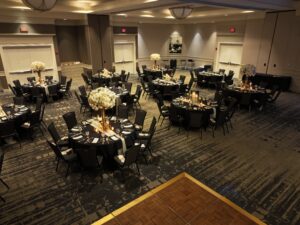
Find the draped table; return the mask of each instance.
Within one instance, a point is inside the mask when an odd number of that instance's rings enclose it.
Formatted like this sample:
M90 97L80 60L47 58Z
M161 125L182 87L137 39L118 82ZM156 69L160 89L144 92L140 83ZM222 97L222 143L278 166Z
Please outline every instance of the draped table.
M192 111L197 111L201 113L202 114L203 126L207 127L209 123L210 115L214 113L214 108L218 106L213 102L207 101L194 103L189 99L184 97L180 97L173 100L170 107L172 107L173 108L169 110L174 110L175 114L171 113L169 118L172 123L174 123L178 122L177 119L179 115L183 120L183 125L187 125L189 121L189 113Z
M32 94L32 90L35 86L36 87L40 89L40 93L43 94L44 97L48 96L49 93L48 88L50 86L56 86L57 91L59 90L60 86L59 82L58 81L46 82L46 80L43 84L35 83L30 84L32 83L23 84L22 86L23 92L27 93L31 95Z
M121 75L117 73L114 73L109 76L104 76L103 74L99 73L92 75L92 81L99 84L101 86L109 86L109 83L112 82L121 82Z
M165 97L166 96L172 96L174 93L175 92L179 90L179 86L182 84L179 82L173 81L169 80L171 81L160 79L159 78L154 80L153 79L152 83L154 87L155 90L159 91L161 95Z
M27 121L27 118L30 111L30 109L23 105L5 104L0 107L0 123L5 123L12 120L14 121L15 127L17 131L20 131L20 127L23 123Z
M69 137L72 147L77 144L84 145L88 147L92 146L97 148L98 153L103 155L106 160L110 161L119 153L125 153L127 149L133 145L135 141L136 137L136 131L134 126L128 119L120 120L113 116L109 121L109 123L112 128L107 131L99 131L97 127L97 119L95 118L84 121L79 125L71 129L69 133Z
M216 85L218 83L222 81L223 77L224 76L218 73L212 72L206 72L204 71L197 74L197 83L199 86L208 84L212 84Z

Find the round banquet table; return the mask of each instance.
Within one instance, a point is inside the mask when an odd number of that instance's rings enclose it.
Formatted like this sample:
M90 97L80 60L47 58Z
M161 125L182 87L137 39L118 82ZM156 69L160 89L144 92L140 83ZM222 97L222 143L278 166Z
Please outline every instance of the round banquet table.
M215 84L221 82L223 78L223 75L219 74L220 73L208 72L200 72L197 76L197 81L199 86L204 85Z
M129 98L130 98L130 94L128 90L119 86L117 87L109 87L109 89L115 93L119 98L120 96L121 102L128 102Z
M72 146L76 149L76 144L83 146L90 147L96 147L99 154L103 155L104 158L108 161L112 161L114 156L118 155L118 151L123 149L122 141L119 137L121 136L124 139L127 149L133 145L135 141L136 137L136 131L133 124L127 120L118 120L113 117L110 120L110 124L113 130L117 135L107 136L100 132L96 132L94 127L90 124L92 119L83 122L79 125L70 130L69 139Z
M187 127L189 120L189 113L192 111L197 111L201 113L202 113L203 126L206 128L208 126L210 118L210 115L214 113L214 109L213 111L214 106L213 105L209 105L201 104L201 106L200 106L186 102L181 100L182 98L180 97L173 100L170 107L173 108L169 110L174 110L175 113L170 113L170 121L175 124L178 123L178 116L179 116L184 119L183 120L183 125Z
M46 82L42 85L34 83L33 84L27 83L28 84L23 84L22 87L24 93L32 94L32 90L34 87L38 87L40 91L40 92L44 97L46 100L48 93L48 87L51 86L56 86L57 92L59 91L60 85L58 81L55 81L51 82Z
M121 78L120 74L119 74L116 73L111 76L107 77L108 76L103 76L100 74L96 74L92 76L92 81L98 83L100 87L101 86L109 86L109 83L112 82L121 82Z
M145 68L144 71L144 81L148 82L149 81L148 78L150 75L154 81L156 79L158 78L162 78L162 74L163 74L162 70L155 70L147 68Z
M180 83L179 82L169 81L165 81L161 79L155 79L157 80L153 80L152 83L154 87L155 90L159 91L162 96L164 97L168 96L172 96L176 91L180 91L179 90Z
M255 99L261 101L267 97L267 93L266 93L265 89L247 89L247 90L239 88L240 87L236 87L234 88L228 88L225 90L224 91L224 96L228 96L236 98L238 104L242 103L244 105L250 105Z
M5 123L13 119L17 132L20 132L20 127L23 123L27 121L28 115L30 111L30 109L23 105L5 104L6 105L2 105L2 111L0 107L1 114L0 112L0 123Z

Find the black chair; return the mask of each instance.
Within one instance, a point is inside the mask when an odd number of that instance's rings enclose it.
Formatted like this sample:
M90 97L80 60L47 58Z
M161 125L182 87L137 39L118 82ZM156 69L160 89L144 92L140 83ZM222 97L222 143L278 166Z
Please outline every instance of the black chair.
M76 116L75 112L67 112L69 113L65 113L63 116L63 118L67 126L68 130L70 130L78 124L76 117Z
M129 113L128 107L122 104L116 107L118 107L118 118L123 119L128 119Z
M124 81L128 82L130 76L130 72L128 72L128 74L126 76L126 80Z
M82 96L87 96L87 92L85 86L81 85L83 86L80 86L78 87L79 91Z
M70 96L72 95L70 91L72 82L72 79L71 79L69 80L68 80L65 89L63 86L60 90L59 88L59 92L63 95L62 96L72 97Z
M8 85L10 89L14 95L14 96L18 97L16 90L15 91L14 87L12 87L9 83Z
M39 87L35 87L37 86L31 88L31 94L33 99L36 100L38 98L43 98L43 93L41 92L41 88Z
M187 76L181 75L180 74L179 81L183 84L184 84L186 77Z
M50 85L46 88L48 88L48 94L47 96L49 102L50 98L53 102L54 98L56 98L58 95L58 89L57 85Z
M21 126L21 128L25 129L27 134L30 135L31 138L33 138L34 129L37 128L42 134L44 137L44 133L41 127L42 123L41 122L41 111L33 111L35 112L31 112L28 116L28 120L24 123Z
M82 73L81 75L87 87L91 86L92 85L92 81L90 80L86 74Z
M101 171L101 183L103 180L103 156L99 154L98 153L97 147L93 146L91 146L87 147L86 145L78 143L74 143L73 145L73 149L76 153L80 163L80 165L86 169L100 169Z
M136 111L134 125L135 123L135 129L139 131L141 131L143 129L145 117L146 117L147 112L141 109L137 109Z
M219 69L219 74L225 74L225 69Z
M40 111L39 109L40 113L39 120L41 125L43 125L46 130L46 126L47 127L45 122L44 121L44 116L45 108L45 104L42 104L41 109Z
M224 101L228 102L227 108L228 112L225 119L227 123L228 121L230 125L233 130L232 121L231 123L232 118L236 111L237 99L232 97L229 97Z
M81 95L79 96L82 104L81 106L80 113L83 107L83 112L86 112L86 110L91 111L92 111L90 105L88 101L88 97L86 96Z
M53 80L53 76L45 76L45 80L46 80L51 83Z
M66 147L70 146L69 145L69 142L68 137L61 137L58 132L56 128L54 123L52 122L48 125L47 129L55 144L61 148Z
M15 137L19 143L21 149L21 141L19 135L16 130L14 120L8 120L8 121L0 123L0 139L4 139L10 137Z
M13 97L13 101L15 105L24 105L25 104L25 100L24 97Z
M40 97L36 99L35 111L40 111L42 107L43 103L43 99Z
M180 132L181 128L183 125L184 121L184 117L179 113L178 112L175 107L171 105L171 107L169 109L169 119L170 121L168 129L170 129L171 125L171 124L175 124L178 125L178 133Z
M143 91L143 92L142 96L146 95L144 96L146 97L150 94L149 89L145 82L142 80L141 79L141 83Z
M157 106L159 110L160 116L159 114L158 122L162 116L162 118L163 118L161 123L161 127L163 123L165 119L165 118L169 117L169 110L163 105L158 101L157 102Z
M249 112L251 111L252 104L251 97L251 93L243 93L242 92L241 97L239 101L239 107L243 106L247 107Z
M31 83L35 82L36 80L36 78L34 77L27 77L28 82Z
M67 164L67 168L65 176L67 177L69 172L70 167L73 163L77 162L77 157L73 150L74 149L68 149L64 151L61 151L59 147L55 144L47 140L47 142L51 149L52 149L56 156L57 163L56 167L56 171L57 171L59 166L59 162L62 161L66 163Z
M152 120L149 130L147 132L141 131L143 132L138 132L137 135L137 139L141 140L148 139L149 139L149 138L151 134L152 133L153 133L156 128L157 121L155 117L153 117Z
M268 94L267 101L268 103L272 103L275 102L281 93L281 89L280 91L279 87L275 86L274 88L273 86L270 94Z
M22 87L20 81L18 80L13 80L14 86L18 88L21 88Z
M4 153L0 148L0 174L1 176L2 169L4 158ZM1 182L6 188L8 192L9 188L9 187L7 183L5 182L4 181L1 177L0 179ZM4 202L6 202L4 198L0 195L0 199Z
M142 74L138 65L136 67L136 71L140 79L143 79L144 75L143 72Z
M189 117L187 127L188 130L195 129L200 129L201 137L202 140L202 135L203 119L203 112L199 111L189 111ZM187 134L189 135L189 131Z
M118 165L121 170L124 179L124 168L128 168L133 164L135 164L139 175L140 175L140 172L137 161L140 153L140 145L133 145L132 147L128 149L125 153L125 156L121 155L115 156L114 158Z
M61 87L65 87L66 86L67 78L66 76L62 75L60 77L60 85Z
M140 85L137 85L136 91L134 95L132 96L133 100L134 107L135 105L136 107L137 109L137 106L141 107L140 103L139 102L142 92L142 89Z
M132 85L132 83L128 82L127 81L124 85L125 89L130 93L131 93Z
M212 129L212 136L215 137L214 133L216 129L216 128L221 126L222 127L224 136L225 136L225 126L227 127L227 131L228 129L226 121L226 116L228 115L228 111L224 109L222 110L218 110L217 112L216 119L212 119L212 117L209 122L209 125Z

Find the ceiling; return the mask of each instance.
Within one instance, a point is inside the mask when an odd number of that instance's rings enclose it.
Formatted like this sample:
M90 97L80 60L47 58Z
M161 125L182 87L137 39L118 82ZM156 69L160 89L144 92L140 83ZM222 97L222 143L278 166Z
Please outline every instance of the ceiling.
M111 16L113 22L150 22L173 23L183 22L183 21L178 21L171 17L168 8L178 6L188 6L193 8L193 12L189 18L184 20L184 23L199 21L206 22L217 20L226 20L234 18L243 18L251 16L262 16L266 10L281 10L290 9L294 7L292 0L225 0L139 0L58 0L57 4L51 11L45 12L39 12L31 10L22 3L22 0L0 0L0 22L25 22L48 23L54 23L58 21L71 21L81 23L85 23L86 14L92 13L95 14L106 14Z

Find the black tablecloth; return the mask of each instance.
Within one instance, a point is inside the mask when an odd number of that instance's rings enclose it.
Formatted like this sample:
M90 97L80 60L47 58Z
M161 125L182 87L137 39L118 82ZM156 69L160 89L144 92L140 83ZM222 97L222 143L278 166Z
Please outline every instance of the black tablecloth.
M157 79L158 78L162 78L162 71L160 70L158 70L146 69L148 68L144 69L144 81L148 82L148 77L151 76L153 80Z
M290 87L291 81L291 77L289 76L285 76L273 75L257 73L255 76L251 77L249 77L249 79L252 83L256 85L260 85L262 83L260 82L266 83L266 88L267 88L271 89L272 87L277 86L283 91L288 91Z
M80 130L81 131L75 132L70 131L69 135L70 141L72 145L76 145L76 143L80 143L82 145L86 145L87 147L92 146L96 146L100 154L101 154L106 158L110 160L117 154L119 149L122 149L122 143L121 139L115 140L109 137L101 136L101 133L96 132L94 127L88 124L79 126ZM136 138L136 132L134 126L129 122L122 122L118 121L110 121L110 123L116 133L120 133L124 137L127 148L131 147L133 145ZM92 143L95 138L99 138L98 143ZM77 137L81 135L84 138L76 140L76 136ZM127 131L131 134L122 134L123 131ZM127 126L131 125L133 126L130 128L126 128L123 126ZM87 134L88 131L88 136Z
M109 83L112 82L121 82L121 76L118 74L114 74L114 75L110 77L106 77L99 75L93 75L92 77L92 81L97 83L101 86L109 86Z
M265 90L261 90L245 91L238 89L237 89L231 88L233 89L228 89L224 90L224 96L227 97L229 96L232 97L236 98L238 104L242 102L244 103L243 99L247 99L250 94L249 100L249 104L251 104L252 103L254 99L261 100L264 98L266 98L267 94L266 94Z

